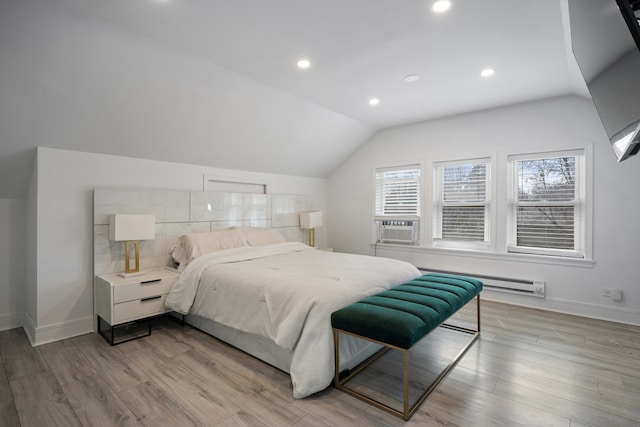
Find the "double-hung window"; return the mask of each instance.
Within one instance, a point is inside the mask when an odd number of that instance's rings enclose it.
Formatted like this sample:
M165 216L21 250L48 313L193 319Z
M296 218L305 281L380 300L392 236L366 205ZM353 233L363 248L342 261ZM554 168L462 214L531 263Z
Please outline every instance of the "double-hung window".
M419 226L421 206L421 166L416 164L411 165L377 168L375 175L375 191L376 195L375 202L376 242L390 243L419 244Z
M563 152L533 155L515 156L509 158L511 176L510 201L510 223L508 251L512 252L585 258L585 235L586 231L585 210L585 160L584 149Z
M434 213L433 218L434 246L466 249L482 250L490 248L490 223L491 187L490 183L491 159L476 159L463 161L438 163L434 165Z
M420 164L381 168L376 168L375 186L376 198L375 213L376 217L420 217Z

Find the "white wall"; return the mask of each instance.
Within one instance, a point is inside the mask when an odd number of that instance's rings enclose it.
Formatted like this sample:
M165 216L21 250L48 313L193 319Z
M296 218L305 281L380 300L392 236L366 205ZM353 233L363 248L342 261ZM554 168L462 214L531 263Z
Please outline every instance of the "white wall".
M345 157L374 133L371 127L321 106L238 74L197 56L109 24L91 15L86 15L69 3L90 3L59 0L0 0L0 162L0 198L22 198L26 193L32 163L28 151L36 145L73 150L235 169L245 169L269 173L324 177ZM150 6L149 14L166 8L157 8L143 0L138 7Z
M0 330L10 329L21 326L25 310L25 288L26 254L25 235L26 231L25 224L26 205L25 200L17 199L0 199Z
M486 297L526 305L631 323L640 324L640 282L637 271L637 255L640 251L640 233L636 225L637 214L640 210L640 191L635 187L640 180L639 159L631 159L621 164L617 163L591 101L580 97L568 96L435 120L381 131L331 175L328 184L328 243L337 250L366 254L374 254L371 222L374 201L372 171L376 165L397 161L410 162L423 161L427 166L436 161L496 156L498 168L495 175L498 195L506 195L506 173L507 155L593 146L593 262L566 265L556 262L546 262L533 257L518 257L505 254L486 256L430 249L403 251L378 250L378 254L406 259L421 267L499 276L545 280L546 295L545 299L485 291ZM624 299L619 302L601 296L603 287L623 289ZM502 240L506 232L506 211L497 211L497 237ZM423 238L429 234L430 218L423 220ZM427 195L431 195L432 179L428 175L425 179ZM428 196L424 206L430 205Z
M306 194L312 197L315 209L326 209L326 180L319 179L218 169L182 164L43 148L37 148L37 248L30 246L28 256L35 256L32 252L37 249L37 269L35 273L37 301L36 313L29 313L33 319L33 326L24 326L35 345L91 331L93 327L93 234L92 191L95 186L102 186L202 190L203 175L267 182L270 194ZM319 230L319 246L326 241L323 231Z

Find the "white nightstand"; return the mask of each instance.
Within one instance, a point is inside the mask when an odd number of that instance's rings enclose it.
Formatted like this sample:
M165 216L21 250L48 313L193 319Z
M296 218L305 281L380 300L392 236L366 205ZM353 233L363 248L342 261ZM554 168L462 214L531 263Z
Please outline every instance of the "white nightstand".
M144 275L125 278L115 274L98 275L95 282L98 332L112 345L151 335L151 318L169 312L164 303L169 291L177 279L179 274L171 270L160 269L147 271ZM146 328L140 328L146 324Z

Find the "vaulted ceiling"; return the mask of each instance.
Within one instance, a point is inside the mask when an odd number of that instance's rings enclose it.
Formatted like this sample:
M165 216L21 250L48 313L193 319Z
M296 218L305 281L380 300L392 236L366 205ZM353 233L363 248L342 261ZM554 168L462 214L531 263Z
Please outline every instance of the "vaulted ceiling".
M0 127L0 198L25 196L35 145L243 170L320 177L326 177L379 129L445 116L571 93L589 96L571 52L566 0L515 1L511 0L454 0L451 9L441 14L433 13L427 0L0 0ZM305 70L296 66L298 59L307 59L311 65ZM496 71L491 77L480 76L487 67Z

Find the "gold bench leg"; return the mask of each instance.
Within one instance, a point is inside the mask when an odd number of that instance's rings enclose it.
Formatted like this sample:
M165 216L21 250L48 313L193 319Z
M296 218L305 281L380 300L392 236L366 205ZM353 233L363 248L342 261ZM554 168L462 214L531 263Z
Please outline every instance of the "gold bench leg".
M471 329L445 324L439 326L474 335L471 339L449 364L417 399L411 406L409 402L409 350L371 339L346 331L333 328L334 342L335 366L335 376L334 387L365 402L405 420L409 420L428 396L456 365L478 338L480 334L480 295L477 294L477 322L476 329ZM385 353L392 349L402 352L403 358L403 410L401 411L354 390L349 388L344 385ZM344 378L340 378L339 365L339 333L351 335L381 345L382 349L364 361Z

